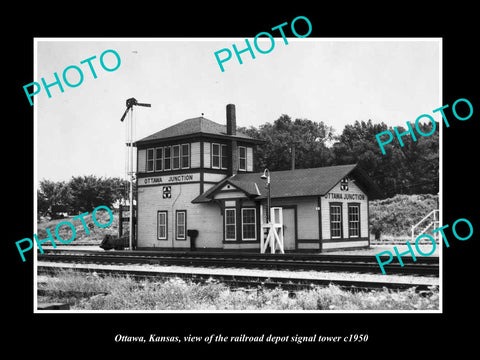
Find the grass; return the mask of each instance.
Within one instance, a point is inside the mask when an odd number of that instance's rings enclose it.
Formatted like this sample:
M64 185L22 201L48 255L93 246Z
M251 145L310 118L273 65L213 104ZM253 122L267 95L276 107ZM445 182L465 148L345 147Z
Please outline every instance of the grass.
M55 239L55 244L62 247L63 243L57 240L55 233L55 229L58 224L62 222L70 222L75 228L75 239L71 241L68 245L99 245L106 234L118 236L118 228L119 216L117 212L113 212L113 223L107 227L103 228L96 225L92 218L92 212L83 217L84 220L89 233L88 235L83 224L80 218L73 220L76 215L71 216L59 219L39 218L37 225L37 235L40 240L47 238L47 234L46 229L49 229L52 235ZM60 237L66 241L72 238L72 229L67 225L61 225L58 230ZM96 218L99 223L103 225L108 223L110 219L108 212L103 209L96 211ZM126 230L128 234L128 227ZM45 244L50 245L50 243L46 243Z
M49 291L49 296L38 297L38 302L68 302L73 310L236 310L435 310L439 308L439 298L438 289L434 288L427 294L418 294L412 289L401 291L384 290L368 292L349 292L332 285L327 287L316 287L309 290L297 291L294 296L287 291L279 289L264 289L260 287L253 291L229 289L226 285L212 280L202 284L195 283L176 278L165 281L136 281L130 277L116 276L99 276L94 273L87 275L70 270L60 270L56 275L46 278L38 287Z
M426 194L419 194L407 195L399 194L391 198L371 201L369 204L371 231L375 233L375 229L381 230L381 239L390 240L394 240L400 237L410 238L411 227L417 223L433 210L438 208L438 195Z

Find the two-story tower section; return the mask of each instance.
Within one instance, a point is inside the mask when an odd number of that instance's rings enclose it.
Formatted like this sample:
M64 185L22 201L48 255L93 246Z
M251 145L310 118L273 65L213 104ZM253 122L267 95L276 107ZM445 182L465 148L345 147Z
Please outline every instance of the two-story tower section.
M259 141L237 130L236 121L235 105L229 104L226 108L226 126L202 117L187 119L144 138L136 142L137 152L137 202L138 206L137 217L137 248L142 249L154 248L173 249L189 249L193 246L197 249L222 249L224 241L224 220L222 207L217 203L191 203L197 198L226 178L239 174L253 172L255 148ZM198 230L198 235L192 245L187 230Z

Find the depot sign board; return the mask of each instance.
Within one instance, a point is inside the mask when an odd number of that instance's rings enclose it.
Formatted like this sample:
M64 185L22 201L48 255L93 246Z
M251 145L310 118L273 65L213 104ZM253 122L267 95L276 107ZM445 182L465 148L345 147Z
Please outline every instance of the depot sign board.
M325 199L348 200L366 200L366 196L364 194L348 193L329 193L324 196Z
M194 173L192 174L184 174L164 176L157 176L141 178L138 178L138 186L146 186L164 184L180 183L184 183L195 182L200 181L200 173Z

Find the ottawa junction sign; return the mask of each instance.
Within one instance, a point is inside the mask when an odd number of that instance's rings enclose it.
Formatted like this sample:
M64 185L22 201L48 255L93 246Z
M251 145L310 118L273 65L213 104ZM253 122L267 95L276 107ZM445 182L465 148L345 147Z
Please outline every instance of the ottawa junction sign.
M200 181L200 173L195 173L193 174L172 175L166 176L156 176L152 177L138 178L138 186L143 186L163 184L184 183Z

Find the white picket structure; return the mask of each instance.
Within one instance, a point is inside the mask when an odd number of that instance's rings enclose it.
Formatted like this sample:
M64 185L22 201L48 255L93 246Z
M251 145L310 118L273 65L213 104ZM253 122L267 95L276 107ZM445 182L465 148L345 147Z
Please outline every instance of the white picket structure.
M275 254L277 247L280 253L284 254L284 247L283 224L283 212L281 207L272 207L270 210L270 223L264 222L263 213L263 207L260 207L261 229L261 240L260 249L261 253L265 253L268 246L270 246L270 253Z
M411 233L411 239L413 243L416 239L416 236L418 236L422 234L425 234L427 230L431 229L432 230L439 227L439 211L440 210L436 209L432 211L416 224L412 226ZM415 231L419 226L428 221L427 225L417 232ZM438 242L439 238L439 232L433 234L434 237Z

